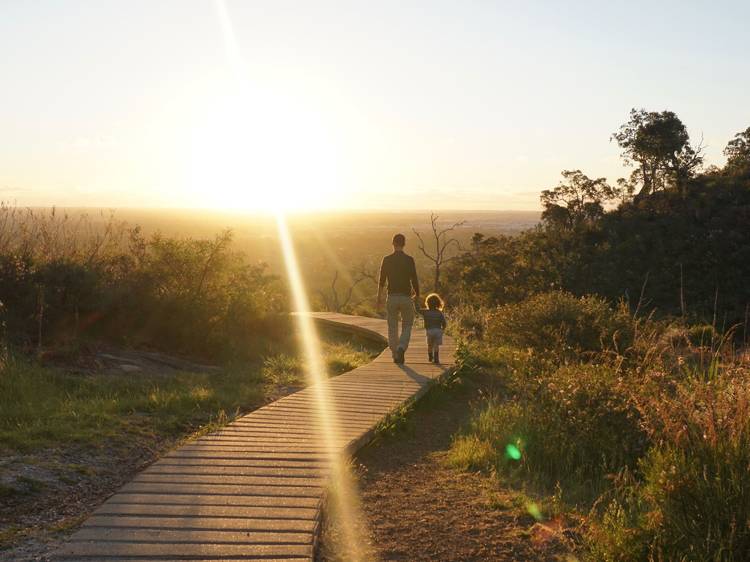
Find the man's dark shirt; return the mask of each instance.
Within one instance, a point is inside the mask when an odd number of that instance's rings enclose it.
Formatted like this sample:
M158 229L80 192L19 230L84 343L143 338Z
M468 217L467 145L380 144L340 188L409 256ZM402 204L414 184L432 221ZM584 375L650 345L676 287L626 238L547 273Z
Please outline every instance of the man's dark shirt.
M415 294L419 295L419 287L414 259L410 256L401 251L394 251L393 253L384 257L381 264L380 272L379 287L384 287L387 280L388 288L388 294L400 294L411 296L413 288Z

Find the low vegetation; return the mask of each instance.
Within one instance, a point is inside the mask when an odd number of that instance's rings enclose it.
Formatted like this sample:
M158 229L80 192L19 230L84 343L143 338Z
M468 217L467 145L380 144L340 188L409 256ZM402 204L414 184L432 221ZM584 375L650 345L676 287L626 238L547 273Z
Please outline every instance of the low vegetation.
M28 452L44 447L55 447L73 443L96 446L117 441L123 442L140 435L172 436L183 435L207 424L222 423L263 403L270 386L297 387L306 385L304 365L292 346L286 349L279 347L279 351L257 362L227 367L218 373L170 372L166 374L139 373L130 375L101 373L86 374L70 372L60 368L47 368L32 360L21 358L8 359L0 372L0 448L6 451ZM372 346L338 336L331 336L322 346L329 374L340 374L370 361L376 351Z
M570 509L587 516L587 539L580 545L583 554L600 560L740 560L749 549L750 432L750 367L740 362L730 339L695 342L695 332L682 324L632 319L626 324L621 310L609 309L609 315L591 314L592 310L601 311L605 303L597 297L578 299L566 293L546 293L486 316L487 334L498 321L517 335L506 345L491 337L467 342L462 351L464 369L488 373L497 378L502 390L479 407L467 428L455 438L449 462L457 467L497 474L504 482L562 500ZM551 345L541 345L535 334L560 330L569 335L563 319L577 303L578 330L603 336L598 340L582 336L579 342L550 339ZM612 321L621 326L623 340L631 340L626 348L609 335ZM524 332L523 327L538 321L537 330Z

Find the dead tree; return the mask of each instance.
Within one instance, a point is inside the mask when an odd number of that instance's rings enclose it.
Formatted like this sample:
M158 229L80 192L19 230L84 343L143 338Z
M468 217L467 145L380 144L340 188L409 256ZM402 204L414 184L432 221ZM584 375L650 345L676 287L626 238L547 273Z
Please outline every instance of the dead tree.
M376 275L368 269L365 265L361 265L357 271L350 276L350 282L348 287L340 296L337 286L340 272L336 269L328 292L318 291L326 310L333 312L340 312L349 308L355 307L363 302L364 298L355 299L356 293L356 288L362 283L369 280L376 284Z
M434 269L434 281L433 290L437 293L440 289L440 280L441 270L444 265L457 258L459 255L446 256L446 252L453 244L459 252L462 249L459 241L450 234L457 228L465 224L466 221L459 221L444 229L440 229L437 224L439 216L431 212L430 220L435 249L433 254L427 251L425 241L416 229L412 229L419 241L418 248L426 258L432 262Z

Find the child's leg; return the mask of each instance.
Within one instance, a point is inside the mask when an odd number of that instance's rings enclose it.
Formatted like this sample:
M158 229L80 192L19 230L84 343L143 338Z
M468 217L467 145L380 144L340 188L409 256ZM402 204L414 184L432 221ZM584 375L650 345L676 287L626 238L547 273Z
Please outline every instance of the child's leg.
M428 334L427 339L428 355L428 359L431 363L433 360L433 355L434 357L433 348L433 343L432 339Z

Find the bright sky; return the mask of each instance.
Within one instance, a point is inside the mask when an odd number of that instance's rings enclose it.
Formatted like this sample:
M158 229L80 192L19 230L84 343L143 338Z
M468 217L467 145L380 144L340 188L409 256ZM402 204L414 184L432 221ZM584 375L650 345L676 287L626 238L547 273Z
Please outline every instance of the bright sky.
M126 0L54 1L0 0L0 198L24 205L156 206L233 208L514 209L537 209L539 190L556 185L561 169L580 168L590 175L616 177L627 174L609 137L626 119L631 107L675 110L697 140L703 134L709 163L722 163L721 149L735 133L750 126L750 59L747 48L750 1L479 1L310 1Z

